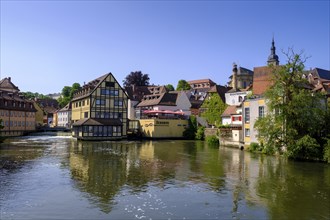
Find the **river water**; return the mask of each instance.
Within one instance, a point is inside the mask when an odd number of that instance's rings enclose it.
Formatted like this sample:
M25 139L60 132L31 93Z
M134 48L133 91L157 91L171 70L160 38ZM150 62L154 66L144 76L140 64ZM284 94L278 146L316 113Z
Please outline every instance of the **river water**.
M289 161L283 158L254 154L230 148L209 146L204 142L174 140L151 141L83 142L65 136L29 136L18 138L13 138L0 145L0 219L330 219L330 165L321 163L299 162Z

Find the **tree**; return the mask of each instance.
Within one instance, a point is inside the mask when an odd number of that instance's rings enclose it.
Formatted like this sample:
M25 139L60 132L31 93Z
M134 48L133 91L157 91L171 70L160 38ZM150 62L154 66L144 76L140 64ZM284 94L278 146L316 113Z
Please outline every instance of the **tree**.
M209 94L208 98L205 99L201 107L201 108L206 110L200 115L205 118L209 124L218 126L222 124L221 115L223 113L227 106L222 100L220 96L216 93L209 93Z
M145 86L149 85L149 81L150 79L148 74L144 74L140 71L134 71L136 72L131 72L130 74L126 76L125 81L124 79L123 84L125 87L133 85L138 86Z
M174 91L175 90L172 84L168 84L164 87L166 87L168 91Z
M191 88L187 81L182 79L178 81L178 84L176 89L177 91L184 90L190 90Z
M22 92L25 98L30 99L38 98L43 99L50 99L50 97L42 94L40 94L37 92L33 93L29 91L27 92Z
M64 86L62 90L61 97L57 100L59 104L60 107L62 108L68 104L71 100L73 98L73 94L80 89L81 89L81 87L79 83L73 83L71 87L69 86Z
M285 148L287 151L287 155L295 158L306 155L316 155L323 150L320 148L315 148L316 144L306 145L306 141L317 139L317 145L322 145L322 143L324 133L323 129L327 127L325 118L326 116L326 105L323 94L319 93L315 93L308 89L308 81L302 77L304 68L304 63L307 59L302 57L302 53L296 55L291 48L287 53L284 53L288 59L286 64L282 66L272 66L273 83L272 87L266 92L265 97L267 101L268 113L265 117L259 118L256 122L255 127L258 131L259 140L263 143L266 149L274 148L274 150L280 152Z

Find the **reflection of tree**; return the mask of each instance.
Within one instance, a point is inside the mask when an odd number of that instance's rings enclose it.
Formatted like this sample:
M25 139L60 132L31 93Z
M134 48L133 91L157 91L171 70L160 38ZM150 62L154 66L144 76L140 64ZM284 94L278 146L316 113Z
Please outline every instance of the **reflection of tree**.
M329 210L330 198L329 167L325 164L310 163L308 169L306 169L306 163L303 163L288 161L281 158L276 160L276 164L271 157L266 157L264 161L260 163L259 177L256 185L258 194L262 197L267 198L266 200L269 210L269 216L273 219L317 219L328 218L330 215L330 208Z

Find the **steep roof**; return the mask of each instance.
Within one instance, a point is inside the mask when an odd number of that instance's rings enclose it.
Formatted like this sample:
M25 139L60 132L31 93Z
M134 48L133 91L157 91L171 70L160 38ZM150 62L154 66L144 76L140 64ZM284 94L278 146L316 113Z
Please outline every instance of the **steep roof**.
M17 86L14 85L11 81L11 77L7 77L9 78L5 78L0 81L0 90L14 92L18 92L20 91Z
M90 95L99 85L100 84L105 80L107 76L111 74L112 73L108 73L95 79L91 81L86 84L83 85L82 88L74 93L72 101L78 100L86 97Z
M143 107L159 105L172 106L176 106L176 102L178 95L177 93L170 93L166 92L168 93L157 94L147 95L144 96L142 101L136 106L139 107Z
M253 71L243 67L238 67L237 75L252 75L253 77L254 72Z
M323 79L330 80L330 72L329 70L325 70L320 68L317 68L313 69L313 72L316 72L318 74L319 78Z
M237 114L236 110L236 106L228 106L222 114L221 116L223 117L227 117L233 115L233 114Z
M158 94L167 92L167 90L165 86L157 86L153 85L149 86L136 86L132 85L132 86L125 87L125 90L129 98L130 99L136 101L141 101L145 95Z

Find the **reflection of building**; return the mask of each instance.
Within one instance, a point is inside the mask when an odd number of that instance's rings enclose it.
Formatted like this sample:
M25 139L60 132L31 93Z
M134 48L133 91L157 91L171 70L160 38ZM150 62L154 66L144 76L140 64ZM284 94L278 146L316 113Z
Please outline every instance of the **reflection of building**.
M72 101L72 122L73 120L72 129L72 135L80 139L88 139L93 140L97 139L101 140L110 139L120 139L126 137L127 125L127 107L128 99L126 94L112 74L108 73L86 84L74 94Z
M0 80L0 117L2 120L1 124L5 127L0 130L0 136L19 136L35 130L35 114L36 110L32 102L24 98L24 97L19 91L18 87L13 84L10 77Z

